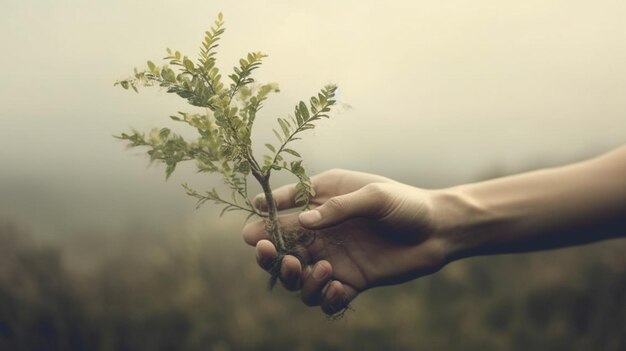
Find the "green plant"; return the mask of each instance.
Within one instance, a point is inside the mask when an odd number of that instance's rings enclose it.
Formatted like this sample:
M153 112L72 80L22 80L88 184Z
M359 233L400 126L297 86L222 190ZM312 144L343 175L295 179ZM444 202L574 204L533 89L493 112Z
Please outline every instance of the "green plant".
M196 198L199 206L210 200L224 206L222 213L235 210L247 211L250 215L264 218L267 230L278 251L278 258L274 265L272 284L276 281L280 259L287 254L299 256L299 247L308 240L305 232L288 232L279 226L276 204L272 196L270 180L273 171L288 171L298 178L296 202L306 208L310 197L314 195L314 190L303 166L300 154L291 148L292 143L300 139L302 132L314 128L316 122L322 118L329 118L328 114L335 102L336 85L327 85L315 96L311 97L308 104L301 100L296 106L293 115L277 119L278 128L273 130L278 144L265 143L269 153L264 155L261 162L256 158L252 148L251 133L257 116L269 94L280 92L276 83L256 84L252 74L261 64L266 55L260 52L251 52L241 59L228 77L231 82L227 86L216 64L216 49L221 36L225 31L223 17L220 12L211 29L206 32L197 62L178 52L167 49L166 63L160 67L151 61L147 61L147 69L141 71L136 69L133 76L115 83L123 88L138 91L137 86L160 86L186 100L189 104L204 109L203 113L178 112L171 120L185 123L196 129L199 135L195 141L188 141L168 128L154 129L147 134L136 131L121 134L117 138L129 141L130 147L147 147L151 161L160 161L166 164L166 179L170 176L179 162L195 160L199 172L220 174L232 193L229 198L224 198L215 188L202 193L183 183L187 194ZM253 205L248 195L248 179L250 175L260 184L268 205L267 212L261 212Z

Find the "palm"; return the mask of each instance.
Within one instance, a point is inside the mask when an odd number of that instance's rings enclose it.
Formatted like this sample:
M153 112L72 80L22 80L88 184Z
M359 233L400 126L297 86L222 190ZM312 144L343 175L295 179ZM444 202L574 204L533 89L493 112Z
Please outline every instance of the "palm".
M435 271L443 265L442 257L435 257L432 252L441 252L432 246L438 244L432 239L431 220L423 191L382 177L363 173L346 171L327 171L311 179L317 194L310 199L309 208L333 208L339 213L353 206L365 211L354 213L312 232L314 240L302 249L301 256L304 267L294 258L285 257L282 265L281 278L289 290L301 289L303 301L308 304L318 304L321 298L320 291L326 282L337 281L343 284L334 286L343 290L349 301L360 292L375 286L398 283ZM277 253L270 241L260 242L267 238L262 221L249 224L244 230L244 238L250 245L256 245L260 265L268 270L268 264ZM280 210L294 209L295 185L278 188L274 193ZM316 282L310 279L312 268L324 262L332 272L332 278ZM280 216L281 225L285 230L293 229L300 230L301 220L296 212ZM362 195L352 203L340 205L337 199L357 193ZM325 300L327 306L342 302Z
M411 261L407 257L413 254L413 246L389 241L384 239L384 234L376 230L374 224L366 219L354 219L335 227L318 232L316 239L307 249L309 261L314 262L325 260L329 261L333 268L335 278L354 290L359 292L373 286L408 280L411 269L406 263Z
M438 261L434 259L419 260L420 267L415 267L415 255L420 253L419 243L428 236L427 230L419 233L419 229L415 222L425 221L418 216L406 216L391 212L375 220L364 218L351 219L333 227L316 232L315 241L307 248L308 262L314 262L327 259L333 267L334 277L356 292L362 291L370 287L403 282L437 269ZM383 184L390 187L404 186L386 178L374 175L352 172L338 171L321 174L313 179L318 192L310 202L310 208L316 208L333 197L351 192L373 183ZM298 222L294 214L282 218L284 222L294 224ZM386 198L388 203L401 202L404 199ZM414 208L419 208L423 204L415 204ZM407 223L407 217L411 217L411 223Z

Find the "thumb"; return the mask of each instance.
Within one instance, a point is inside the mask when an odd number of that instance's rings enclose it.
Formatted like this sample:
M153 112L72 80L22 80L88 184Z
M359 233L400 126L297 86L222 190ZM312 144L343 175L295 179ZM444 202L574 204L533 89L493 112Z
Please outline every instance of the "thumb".
M300 225L309 229L321 229L339 224L344 221L356 217L375 216L383 211L385 194L377 184L373 183L365 186L353 192L331 198L316 209L300 213L299 218Z

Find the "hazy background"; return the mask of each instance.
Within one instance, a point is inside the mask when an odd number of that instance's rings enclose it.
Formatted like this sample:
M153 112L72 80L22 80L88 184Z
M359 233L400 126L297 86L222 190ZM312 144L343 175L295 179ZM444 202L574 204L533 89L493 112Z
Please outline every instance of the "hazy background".
M162 166L148 167L148 160L138 151L127 152L112 136L133 127L141 129L164 126L180 127L167 118L177 111L193 111L177 98L155 88L137 94L113 87L113 82L131 74L133 68L164 56L166 46L193 57L198 52L203 33L221 10L225 16L227 30L219 47L218 66L229 70L245 52L260 50L270 55L257 75L258 82L278 81L282 92L269 101L257 121L256 146L270 139L275 118L290 113L294 104L330 81L339 85L339 101L352 107L325 121L297 146L312 173L338 167L377 173L422 187L440 187L580 160L623 144L626 137L626 2L620 1L362 1L175 1L3 0L0 4L1 77L0 82L0 221L8 252L55 252L60 268L79 282L58 284L72 291L67 300L80 311L90 310L79 302L108 307L82 287L96 284L91 279L121 285L120 270L145 291L133 288L139 300L154 290L150 284L163 284L159 291L168 296L169 280L157 273L147 284L113 263L127 262L151 271L184 269L185 263L163 260L155 267L155 253L181 246L178 255L206 260L230 253L216 264L241 280L248 294L238 301L255 302L254 288L269 307L245 312L248 319L267 318L280 326L294 314L305 314L303 323L324 323L320 314L302 307L280 293L272 295L262 290L264 275L254 267L252 252L240 240L241 217L234 215L218 220L214 206L193 211L193 200L184 195L179 183L188 181L200 188L220 185L219 180L201 178L184 166L166 183ZM457 264L460 271L474 264L491 280L524 270L523 284L544 289L547 281L555 282L555 290L572 284L591 294L585 287L616 283L624 290L623 241L615 241L587 248L505 258L505 272L494 271L489 260ZM447 338L461 321L476 328L467 335L487 335L486 340L495 341L479 321L458 317L477 315L460 307L463 311L439 318L443 330L434 342L413 338L412 330L428 324L431 315L420 315L420 323L407 319L398 348L431 345L454 348ZM6 310L0 310L0 339L20 340L16 335L42 334L42 340L79 338L57 332L46 334ZM386 314L374 319L366 301L342 324L348 340L388 326ZM398 311L406 311L417 302L411 294L455 271L452 265L440 278L427 278L400 290L386 289L372 305L389 312L398 294L407 293ZM7 297L28 294L7 288L27 274L15 260L5 266ZM626 301L618 293L607 311L611 323L624 321ZM221 350L253 347L235 344L236 336L200 343ZM484 304L508 297L525 318L526 294L517 300L498 289ZM619 348L624 341L622 328L603 338L592 328L585 331ZM180 328L185 339L191 329L208 338L208 325L189 322ZM122 349L93 336L104 329L95 324L84 340L96 340L101 349ZM523 345L507 333L521 330L515 324L504 335L498 349ZM208 303L224 306L236 305L231 293L210 298ZM588 281L595 266L610 276L600 283ZM296 334L286 345L319 348ZM539 280L545 266L565 267ZM477 303L470 292L449 298L467 298L467 307ZM234 322L232 335L246 335L246 328ZM562 298L548 289L547 306ZM364 323L371 327L365 334L351 333ZM331 335L330 345L341 345L340 335ZM592 304L590 318L604 315ZM439 306L422 293L422 304ZM159 329L136 322L149 334ZM41 306L59 306L42 296ZM523 337L547 348L548 341ZM125 314L120 312L119 319L132 330ZM110 340L128 340L112 331ZM381 346L397 339L380 337ZM438 285L443 296L453 288ZM210 287L223 281L205 278ZM590 276L573 274L590 268ZM278 177L275 184L291 180ZM156 305L167 304L156 296ZM29 285L28 291L44 291ZM272 309L285 308L271 316ZM54 344L57 349L72 345ZM491 344L479 342L486 350Z

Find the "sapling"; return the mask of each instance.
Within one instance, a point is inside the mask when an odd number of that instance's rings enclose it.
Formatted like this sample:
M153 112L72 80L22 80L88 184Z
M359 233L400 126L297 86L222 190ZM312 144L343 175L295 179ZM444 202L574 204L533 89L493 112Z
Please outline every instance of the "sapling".
M175 121L184 123L197 130L198 138L190 142L167 128L154 129L146 134L134 130L115 137L128 141L130 147L147 147L150 160L165 163L166 180L174 172L179 162L195 161L198 172L219 174L231 192L230 196L225 197L214 188L203 192L198 191L186 184L182 184L187 194L197 199L197 207L208 201L224 206L220 216L226 212L239 210L263 218L266 230L277 249L278 255L271 270L270 288L276 282L282 257L287 254L294 255L303 261L302 248L313 240L313 235L299 230L286 230L279 225L277 208L269 181L273 172L287 171L297 178L295 203L306 208L315 191L303 166L301 156L291 145L302 137L303 132L314 128L317 121L327 117L335 101L336 85L326 85L306 103L302 101L296 104L293 115L277 118L277 128L273 130L276 142L264 144L268 152L259 159L254 153L251 136L254 123L268 95L279 92L277 83L259 84L252 78L253 71L259 68L266 55L260 52L249 52L225 79L216 65L216 50L220 39L225 30L223 16L220 12L212 27L205 34L198 58L194 60L168 48L164 64L160 65L148 60L144 70L135 69L133 77L115 82L124 89L138 91L138 87L158 86L186 100L191 105L199 108L200 112L179 112L169 118ZM251 175L262 188L267 205L267 211L260 211L253 203L248 194L248 180Z

